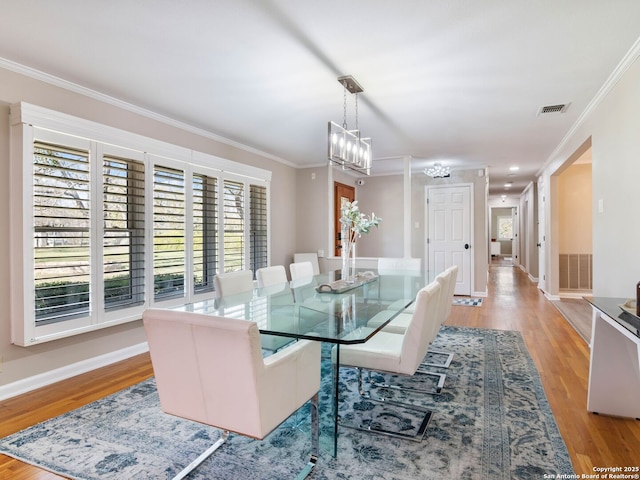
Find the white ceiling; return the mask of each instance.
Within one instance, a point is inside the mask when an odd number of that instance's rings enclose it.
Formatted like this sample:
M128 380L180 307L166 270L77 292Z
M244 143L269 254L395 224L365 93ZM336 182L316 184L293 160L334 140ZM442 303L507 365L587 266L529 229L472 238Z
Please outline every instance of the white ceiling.
M287 163L301 167L325 164L327 120L343 121L343 89L336 77L352 74L365 89L359 100L359 125L363 135L373 137L375 173L402 172L402 156L411 156L416 171L437 161L461 169L489 168L492 194L503 194L506 180L515 182L511 192L519 192L532 180L640 35L640 2L636 0L267 0L3 0L0 15L0 57L60 78L260 150ZM566 113L537 116L540 106L571 103ZM354 126L353 95L348 95L348 124ZM512 164L521 167L514 177L508 177Z

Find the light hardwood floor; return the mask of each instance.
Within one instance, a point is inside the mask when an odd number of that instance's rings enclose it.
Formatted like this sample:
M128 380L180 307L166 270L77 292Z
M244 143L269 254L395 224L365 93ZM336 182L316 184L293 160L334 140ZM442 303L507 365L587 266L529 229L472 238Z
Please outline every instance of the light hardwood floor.
M481 307L454 306L447 324L451 325L520 331L541 375L542 382L561 433L566 443L577 475L594 473L592 467L614 467L637 466L640 462L638 452L640 444L640 421L594 415L586 411L589 359L589 348L576 332L519 268L495 265L490 268L488 296ZM152 376L149 358L146 354L0 403L0 437L4 436L88 403ZM60 479L61 477L4 456L0 454L0 479L25 480Z

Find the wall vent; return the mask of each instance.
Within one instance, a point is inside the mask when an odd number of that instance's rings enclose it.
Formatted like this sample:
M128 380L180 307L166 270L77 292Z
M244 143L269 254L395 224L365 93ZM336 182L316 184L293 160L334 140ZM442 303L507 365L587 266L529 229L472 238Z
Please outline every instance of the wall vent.
M569 103L565 104L562 104L543 106L539 108L538 112L538 116L546 114L563 113L565 113L569 106Z
M559 254L559 286L561 290L592 290L592 284L593 280L592 271L592 254Z

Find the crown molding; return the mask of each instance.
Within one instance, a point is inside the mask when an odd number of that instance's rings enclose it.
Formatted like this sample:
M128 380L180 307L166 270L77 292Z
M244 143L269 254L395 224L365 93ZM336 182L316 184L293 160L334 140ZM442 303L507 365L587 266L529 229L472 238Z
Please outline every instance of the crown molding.
M610 92L640 55L640 39L639 37L619 63L576 121L549 156L543 166L536 172L535 176L538 177L548 168L575 134L579 128L583 125L593 112Z
M298 165L272 154L227 138L201 128L182 122L110 96L64 79L18 63L4 58L0 57L0 67L5 69L43 82L99 101L165 124L196 135L216 141L252 154L258 155L293 168L300 168Z

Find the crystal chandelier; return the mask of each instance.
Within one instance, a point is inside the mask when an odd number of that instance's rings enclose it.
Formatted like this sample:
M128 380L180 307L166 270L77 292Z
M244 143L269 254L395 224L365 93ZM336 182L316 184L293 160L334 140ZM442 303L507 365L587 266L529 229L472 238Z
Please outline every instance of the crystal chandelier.
M449 177L451 173L452 169L448 166L444 166L440 163L436 163L432 166L424 169L425 174L434 178L438 178Z
M345 169L350 169L364 175L370 175L372 159L371 138L361 138L360 132L358 128L358 94L364 91L362 88L352 76L342 76L337 78L344 88L344 114L342 127L331 120L328 125L328 156L330 164L340 165ZM355 130L348 130L346 115L347 91L355 95Z

